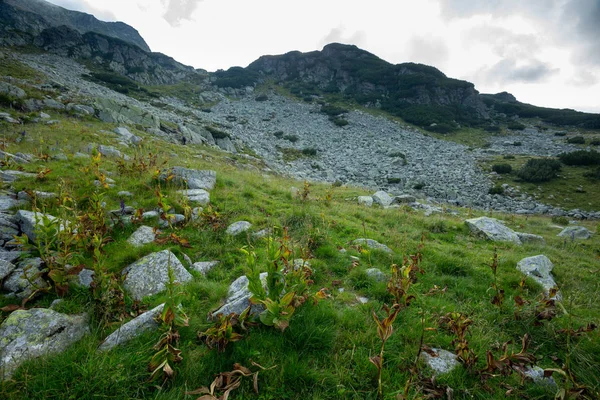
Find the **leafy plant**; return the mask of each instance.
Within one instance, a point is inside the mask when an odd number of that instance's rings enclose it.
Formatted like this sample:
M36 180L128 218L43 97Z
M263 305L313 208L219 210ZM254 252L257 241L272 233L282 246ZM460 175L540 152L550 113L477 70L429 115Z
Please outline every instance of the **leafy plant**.
M494 279L491 287L494 292L494 295L491 301L492 304L497 306L501 308L504 302L505 296L505 291L499 287L498 282L498 276L497 272L498 266L498 256L497 249L495 249L492 257L491 264L488 265L492 271Z
M452 312L448 313L440 319L440 324L455 334L455 338L452 342L455 347L455 351L459 359L468 370L471 371L477 361L477 357L473 351L469 346L466 336L470 327L473 323L473 320L466 315L459 312Z
M525 334L521 341L521 350L517 353L512 352L508 354L508 346L511 342L505 342L502 347L503 351L503 354L500 358L496 359L491 351L487 350L486 361L487 363L485 368L480 372L485 379L499 374L503 376L509 376L514 370L523 376L526 368L535 364L537 358L532 354L527 352L531 339L529 334Z
M182 292L177 289L179 284L175 280L175 274L169 263L168 274L168 282L165 284L167 297L165 304L161 313L157 319L163 328L164 332L158 342L153 348L158 351L153 355L149 364L149 369L151 372L151 380L162 378L163 384L174 376L174 372L172 364L182 361L181 351L175 347L179 341L179 337L178 327L188 326L189 320L182 308L181 303Z
M492 166L492 170L497 173L500 174L507 174L512 172L512 166L509 164L504 164L506 163L502 164L495 164Z
M557 173L562 168L559 161L552 159L529 159L525 165L517 172L517 176L524 181L533 183L549 181L555 177Z
M202 341L211 349L216 347L220 353L224 351L228 343L238 341L242 339L245 332L249 326L253 325L252 319L251 308L247 307L240 315L233 313L228 315L218 314L215 325L203 332L198 332L198 338Z
M95 314L102 323L106 324L117 321L122 321L126 313L123 290L120 284L120 279L119 275L109 272L105 264L105 256L101 248L106 244L100 235L95 234L92 239L93 253L93 265L94 275L91 287L94 300L94 310Z
M385 345L387 341L391 336L393 332L393 324L401 309L400 304L395 304L390 308L386 305L382 306L386 315L381 321L373 309L372 316L377 325L377 333L382 343L380 349L379 354L373 357L369 357L369 361L378 369L378 394L380 398L383 398L383 391L381 375L382 375L383 364Z

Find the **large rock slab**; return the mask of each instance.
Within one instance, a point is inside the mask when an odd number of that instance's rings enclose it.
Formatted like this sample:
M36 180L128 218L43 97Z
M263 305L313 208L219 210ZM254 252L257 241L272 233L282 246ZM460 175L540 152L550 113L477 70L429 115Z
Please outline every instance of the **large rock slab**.
M234 236L247 231L251 228L252 224L250 222L246 221L238 221L228 226L227 231L226 229L227 234Z
M589 239L592 234L587 228L579 226L570 226L563 229L557 236L562 237L573 239Z
M523 273L530 277L538 283L544 288L544 292L548 294L550 289L556 287L557 285L551 273L554 266L550 259L544 255L533 256L525 258L519 261L516 268Z
M117 127L114 131L123 141L136 145L140 143L143 140L138 136L137 136L132 133L125 127Z
M127 342L141 335L146 332L153 330L157 330L159 326L155 319L163 311L164 303L140 315L123 325L107 337L98 348L99 351L107 351L117 346Z
M78 341L89 332L86 316L71 316L59 313L49 309L14 310L0 326L0 370L5 379L11 376L17 367L27 360L50 354L61 353L74 343Z
M192 269L202 274L202 275L206 275L209 271L217 265L219 264L219 261L207 261L205 262L197 262L192 264Z
M9 97L21 99L25 97L26 97L26 92L22 89L18 87L8 83L0 81L0 93Z
M136 247L140 247L146 244L152 243L156 239L156 235L153 228L148 226L141 226L128 238L127 242L132 245Z
M372 249L376 250L380 250L389 253L393 253L393 251L387 246L376 241L371 239L359 238L360 239L355 239L352 243L356 245L366 246Z
M41 226L43 226L45 218L46 219L52 222L57 221L57 218L49 214L45 214L38 212L29 211L25 210L19 210L15 215L16 221L20 228L21 232L27 235L30 240L35 242L37 239L37 232ZM63 229L62 223L60 229Z
M180 167L172 167L170 172L174 177L174 181L181 183L186 185L188 189L197 189L212 190L216 183L216 171L210 170L197 170ZM165 180L168 175L165 174L160 177Z
M4 170L0 171L0 181L7 183L11 183L21 178L35 178L36 174L19 171L11 170Z
M402 194L404 195L395 196L392 200L392 204L408 204L416 202L416 197L408 194Z
M141 300L145 297L162 292L166 288L165 283L169 281L168 274L169 265L175 274L175 281L183 283L192 280L192 276L183 266L174 254L168 250L149 254L122 270L125 277L123 284L126 291L136 300Z
M430 368L438 375L445 374L451 371L455 368L460 365L458 360L456 354L446 350L433 348L434 356L426 352L421 352L421 357Z
M0 283L16 269L16 266L10 262L5 260L0 260Z
M512 242L518 244L522 244L516 232L506 226L500 221L496 219L487 217L478 217L480 218L469 219L465 221L466 224L474 235L492 241L501 241Z
M199 203L201 205L207 205L210 201L210 193L203 189L191 189L187 190L181 190L177 192L185 196L191 202Z
M386 191L378 191L372 195L373 202L382 206L383 207L385 207L390 206L393 200Z
M241 314L247 307L251 305L249 301L252 295L252 294L248 288L248 278L244 275L237 279L230 285L227 298L224 305L217 310L211 313L213 317L217 316L219 314L228 315L232 313ZM264 272L259 275L264 287L266 287L266 280L268 273ZM260 312L260 307L257 305L252 305L252 312Z

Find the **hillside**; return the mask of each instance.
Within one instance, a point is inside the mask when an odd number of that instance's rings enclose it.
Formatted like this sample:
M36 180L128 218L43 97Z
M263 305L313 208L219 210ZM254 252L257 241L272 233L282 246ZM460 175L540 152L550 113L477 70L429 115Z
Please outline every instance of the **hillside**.
M0 399L9 399L308 399L506 399L600 399L599 275L600 271L600 133L569 119L570 128L559 127L540 116L515 117L528 107L509 94L479 95L470 83L452 80L433 67L411 64L392 65L353 46L329 45L321 52L265 56L248 67L209 74L103 34L47 25L33 37L23 31L6 31L11 38L27 38L26 46L0 46ZM398 117L390 99L400 104L396 110L442 110L467 111L475 126L452 125L452 133L431 132Z

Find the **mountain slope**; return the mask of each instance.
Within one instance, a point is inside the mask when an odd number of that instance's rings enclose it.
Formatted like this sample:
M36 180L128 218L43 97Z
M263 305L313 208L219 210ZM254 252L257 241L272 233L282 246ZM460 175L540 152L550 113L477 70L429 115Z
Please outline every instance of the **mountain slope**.
M136 29L122 22L107 22L101 21L89 14L70 10L55 5L42 0L1 0L0 3L5 3L24 13L28 18L37 19L35 24L29 23L25 31L35 35L39 34L45 28L65 25L83 34L89 32L94 32L125 41L134 44L144 51L150 51L149 47Z

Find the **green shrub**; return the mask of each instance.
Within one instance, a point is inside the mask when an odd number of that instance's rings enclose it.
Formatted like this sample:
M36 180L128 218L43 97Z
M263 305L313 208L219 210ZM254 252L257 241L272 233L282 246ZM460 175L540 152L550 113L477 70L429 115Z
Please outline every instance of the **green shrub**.
M346 119L339 117L334 117L336 118L332 118L331 120L336 126L341 127L348 125L349 123Z
M593 180L600 180L600 166L599 168L595 168L594 170L587 172L584 175L588 178L589 178Z
M555 136L562 137L566 136L566 132L562 132L563 131L559 132L555 132L554 135Z
M516 141L512 143L514 144L512 145L517 146L522 146L522 142L518 141Z
M492 170L497 173L500 174L507 174L512 172L512 166L508 164L495 164L492 166Z
M567 217L563 216L552 216L551 220L554 223L562 225L567 225L569 224L569 220Z
M394 158L399 158L406 159L406 155L404 153L400 152L391 152L393 153L389 153L388 156Z
M294 143L298 141L299 139L297 135L286 135L282 137L284 138L283 139L290 141L292 143Z
M498 126L489 125L489 126L484 127L484 130L487 132L493 133L497 133L501 131L500 127Z
M254 101L263 102L268 100L268 96L266 94L262 94L258 96L254 99L256 100Z
M426 130L431 132L443 134L447 134L453 132L456 128L453 126L449 124L445 123L439 123L432 126L425 127Z
M578 150L568 153L563 153L558 156L559 158L564 164L573 166L574 165L600 165L600 153L594 150L590 151L582 150Z
M214 139L220 139L229 138L230 136L228 133L221 130L213 126L207 125L206 124L205 129L209 132L210 132Z
M283 131L276 131L275 133L274 131L274 136L279 139L283 137L284 133Z
M513 155L504 155L503 158L506 159L515 159L515 156Z
M585 144L585 140L583 136L575 136L567 139L567 143L574 144Z
M307 156L316 156L317 154L317 149L315 148L304 148L301 150L302 154L303 154Z
M420 190L424 188L425 186L425 184L421 182L420 182L413 185L413 189L418 190Z
M556 177L556 173L560 170L561 166L559 161L552 159L531 159L517 172L517 176L524 181L536 183L537 182L543 182L548 181Z
M492 195L498 194L499 195L503 194L504 192L504 190L502 186L500 185L496 185L489 189L488 193Z
M303 99L304 102L311 103L313 101L313 97L311 96L305 96Z
M523 130L527 127L521 123L514 121L509 123L508 122L507 128L511 130Z
M590 145L595 146L600 146L600 139L594 139L590 141Z
M348 110L334 105L326 104L321 107L321 112L331 117L336 117L342 114L344 114L348 112Z
M401 183L401 178L393 177L394 178L388 178L387 181L389 184L396 184Z

